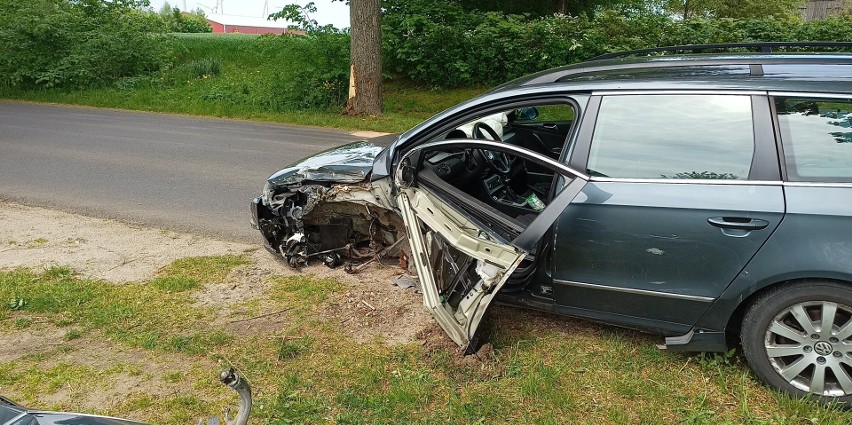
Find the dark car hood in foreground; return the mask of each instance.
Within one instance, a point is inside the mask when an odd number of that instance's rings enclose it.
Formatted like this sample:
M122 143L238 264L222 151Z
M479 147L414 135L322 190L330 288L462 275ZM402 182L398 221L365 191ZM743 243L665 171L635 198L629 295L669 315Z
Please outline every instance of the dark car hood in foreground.
M141 423L125 419L95 415L76 413L53 412L28 409L15 403L4 397L0 396L0 420L4 423L9 420L15 418L20 418L14 422L19 423L31 424L33 419L40 425L145 425Z
M39 425L145 425L141 423L123 419L101 416L72 413L40 412L33 411L28 412L33 415L37 420Z
M389 135L365 141L356 142L330 149L300 160L277 172L267 179L274 186L293 184L305 181L327 181L343 183L356 183L365 180L373 168L374 159L385 147L396 139L397 135Z

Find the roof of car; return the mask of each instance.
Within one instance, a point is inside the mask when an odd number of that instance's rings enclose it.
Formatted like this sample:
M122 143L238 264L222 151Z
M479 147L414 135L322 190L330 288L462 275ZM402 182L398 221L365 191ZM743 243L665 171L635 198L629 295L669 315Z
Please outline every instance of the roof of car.
M751 53L715 53L641 57L631 57L597 60L551 69L522 77L497 87L494 91L506 91L527 86L545 84L549 86L556 84L592 90L653 89L719 89L791 91L832 91L838 93L852 93L852 54L834 53L785 53L781 54Z

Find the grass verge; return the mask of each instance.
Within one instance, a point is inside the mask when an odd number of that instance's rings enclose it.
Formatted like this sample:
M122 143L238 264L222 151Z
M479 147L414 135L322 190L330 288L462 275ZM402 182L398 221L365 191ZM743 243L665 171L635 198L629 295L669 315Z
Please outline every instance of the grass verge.
M230 270L247 262L243 257L210 257L175 261L149 284L122 285L76 278L68 268L54 268L38 273L28 270L0 271L0 332L23 334L58 328L65 336L53 349L38 349L0 364L0 393L36 407L53 407L50 402L70 390L72 397L57 407L79 411L92 388L112 388L113 400L97 412L165 424L180 424L218 411L236 398L214 383L215 365L235 364L251 381L256 391L254 423L349 423L353 424L408 423L442 424L449 423L804 423L843 424L852 421L851 413L784 396L759 385L737 355L688 355L657 351L655 338L643 334L539 313L506 308L496 308L489 327L493 349L477 358L462 358L452 345L433 335L405 345L387 346L378 341L357 344L338 320L321 318L317 313L347 288L331 279L301 275L272 277L263 296L265 308L286 311L286 323L267 333L238 332L216 319L216 312L196 306L192 293L207 283L221 284ZM136 354L114 364L87 364L68 355L86 350L92 339L105 338L118 354L130 350ZM154 385L121 389L119 383L130 380L183 386L165 394L154 391ZM197 283L162 287L157 279L190 279ZM159 358L159 374L134 358Z
M250 104L231 104L204 97L217 81L213 79L193 81L180 86L164 88L138 88L130 90L114 88L104 88L81 90L0 91L0 98L18 100L144 111L251 120L257 121L355 130L389 132L393 133L405 131L440 111L482 93L486 89L437 89L419 88L403 84L389 83L385 85L384 98L384 114L379 117L348 116L341 112L312 110L306 111L285 111L271 112Z

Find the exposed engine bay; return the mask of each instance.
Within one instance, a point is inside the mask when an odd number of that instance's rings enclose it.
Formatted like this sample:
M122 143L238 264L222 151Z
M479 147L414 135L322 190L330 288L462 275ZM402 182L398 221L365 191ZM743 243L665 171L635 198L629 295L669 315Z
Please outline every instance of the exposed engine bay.
M396 202L391 195L390 179L351 184L318 182L296 184L268 188L252 207L257 209L257 227L263 235L267 249L284 259L290 267L299 268L311 262L321 262L332 269L344 265L347 271L353 273L375 261L398 258L401 266L407 269L410 256L405 225L396 208ZM469 150L430 152L422 165L421 176L423 183L441 181L455 188L457 193L475 199L513 218L536 214L536 210L527 204L526 198L514 194L508 175L496 172L488 166L486 156L494 153ZM517 176L514 180L526 184L524 163L508 162L510 172ZM510 233L499 232L507 239L511 239Z
M399 257L400 265L406 268L410 256L404 223L398 213L392 210L394 204L389 194L390 189L386 181L380 182L349 184L301 184L268 190L253 206L257 211L257 226L264 237L267 249L281 256L291 268L299 268L313 261L321 262L332 269L345 264L347 272L354 273L374 261Z

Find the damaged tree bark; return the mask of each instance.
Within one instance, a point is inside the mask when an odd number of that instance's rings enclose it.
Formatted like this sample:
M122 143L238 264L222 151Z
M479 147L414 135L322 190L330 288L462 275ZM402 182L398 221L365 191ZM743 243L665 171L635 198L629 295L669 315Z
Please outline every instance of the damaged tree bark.
M346 111L350 115L380 115L382 110L381 34L381 0L350 0L351 45L350 60L350 88Z

